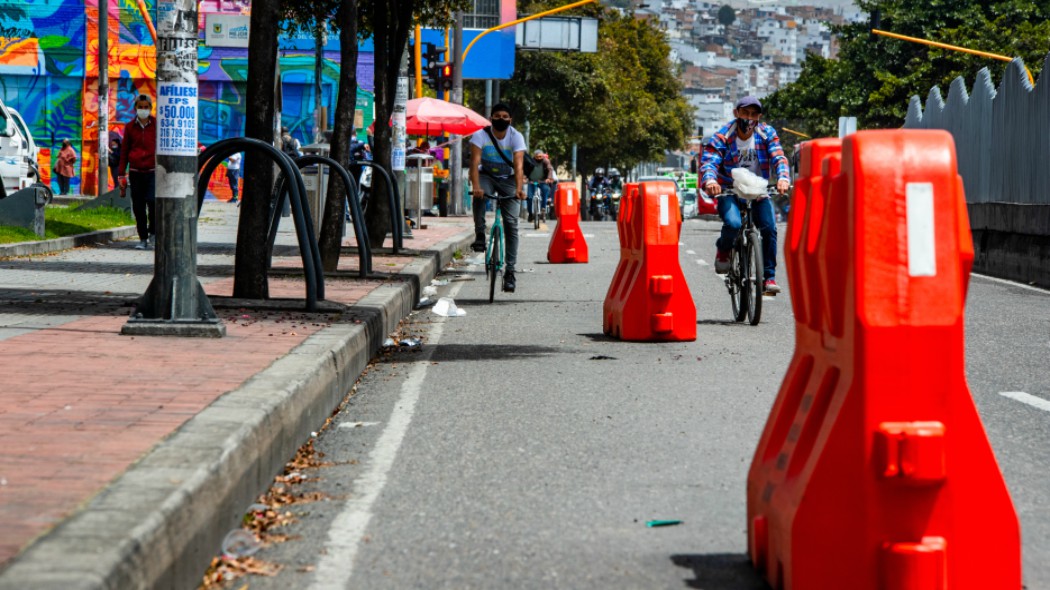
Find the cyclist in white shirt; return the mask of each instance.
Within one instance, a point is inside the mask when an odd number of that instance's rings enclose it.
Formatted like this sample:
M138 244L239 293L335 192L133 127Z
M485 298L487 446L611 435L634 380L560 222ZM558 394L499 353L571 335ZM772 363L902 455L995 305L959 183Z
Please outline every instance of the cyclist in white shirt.
M523 162L526 146L523 135L511 126L512 118L507 104L500 103L492 106L491 123L491 132L495 137L504 156L513 163L513 168L500 155L486 130L476 131L470 139L471 152L470 180L471 180L476 238L471 248L480 252L485 250L485 195L499 197L493 202L501 208L506 238L506 270L504 274L503 291L514 292L516 285L515 269L519 239L518 228L521 201L525 200Z

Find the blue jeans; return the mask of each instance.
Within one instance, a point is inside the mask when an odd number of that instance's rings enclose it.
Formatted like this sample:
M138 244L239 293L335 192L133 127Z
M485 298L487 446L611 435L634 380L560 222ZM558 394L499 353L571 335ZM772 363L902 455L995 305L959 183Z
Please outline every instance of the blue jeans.
M516 197L516 184L514 178L493 178L485 174L480 174L480 184L483 191L486 195L498 195L504 197L496 201L500 206L504 229L504 236L506 251L506 271L511 272L515 271L519 238L518 233L518 221L520 213L520 202ZM476 235L484 236L486 227L485 212L488 199L484 198L474 198L473 203L473 211Z
M533 207L533 198L537 189L537 185L540 193L540 204L541 210L545 210L547 206L551 193L552 185L544 182L539 184L529 183L527 193L528 197L527 204L527 211L529 215L534 214Z
M777 243L777 231L773 204L771 198L763 198L752 202L752 213L755 225L759 230L762 237L765 281L775 279ZM744 203L744 199L721 196L717 200L717 207L719 215L723 222L720 237L716 243L716 247L720 250L730 250L742 225L740 207Z

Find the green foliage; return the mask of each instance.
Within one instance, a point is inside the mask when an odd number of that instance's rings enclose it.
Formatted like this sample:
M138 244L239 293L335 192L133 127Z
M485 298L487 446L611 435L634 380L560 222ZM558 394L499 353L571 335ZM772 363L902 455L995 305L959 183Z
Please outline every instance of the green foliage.
M727 26L731 25L735 22L736 18L735 10L729 5L727 4L720 7L717 14L718 21L723 25Z
M99 230L134 225L134 220L130 213L121 209L106 207L82 210L75 207L50 206L45 209L45 237L40 239L31 229L8 226L0 226L0 243L12 243L50 239L93 232Z
M831 61L810 55L803 64L801 78L764 99L767 117L815 137L836 135L838 116L857 116L859 128L892 128L902 126L911 96L926 97L933 86L939 86L944 93L955 78L962 76L970 89L978 70L987 66L997 80L1006 68L1005 62L955 51L870 34L870 22L834 27L840 43L838 60ZM1038 75L1050 46L1050 4L1018 0L858 0L857 5L868 12L879 9L881 30L986 52L1022 58L1034 77Z
M580 11L600 19L598 53L518 52L514 77L502 86L502 98L512 105L517 128L521 129L526 119L530 124L531 149L544 149L558 165L570 162L573 143L577 144L578 169L586 171L596 166L614 166L628 168L640 162L661 159L665 150L681 148L689 134L692 112L682 93L682 87L669 57L669 47L662 32L647 20L639 20L597 7L585 6ZM531 14L564 2L521 2L521 11ZM476 102L483 99L483 93L475 92ZM480 111L482 106L474 102L474 108Z

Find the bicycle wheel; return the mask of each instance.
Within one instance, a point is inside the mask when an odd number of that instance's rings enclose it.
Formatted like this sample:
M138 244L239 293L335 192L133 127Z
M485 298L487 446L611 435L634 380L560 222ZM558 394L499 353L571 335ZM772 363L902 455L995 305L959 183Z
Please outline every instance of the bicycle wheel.
M748 310L747 293L745 287L745 273L747 266L745 259L746 255L742 240L738 239L731 252L731 266L726 278L726 283L730 294L734 321L740 322L744 320Z
M502 256L502 227L498 222L493 225L491 240L490 242L491 258L488 267L489 280L490 284L489 301L490 303L494 302L494 297L498 276L503 263Z
M540 228L541 215L540 210L540 201L539 197L533 197L532 205L534 229L537 230Z
M747 286L748 296L750 303L747 316L749 323L753 326L759 323L761 316L764 286L764 264L762 252L762 240L758 229L751 229L749 233L747 258L749 270L748 269L749 280Z

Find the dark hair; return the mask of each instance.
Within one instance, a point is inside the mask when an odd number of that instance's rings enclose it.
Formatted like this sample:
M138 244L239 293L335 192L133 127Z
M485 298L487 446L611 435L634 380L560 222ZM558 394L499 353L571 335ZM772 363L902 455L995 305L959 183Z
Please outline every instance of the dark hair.
M146 102L152 106L152 99L148 96L144 94L140 94L136 99L135 102L136 104L141 101L142 101Z
M492 106L491 111L493 115L498 112L505 112L509 115L512 115L509 105L503 102L500 102Z

